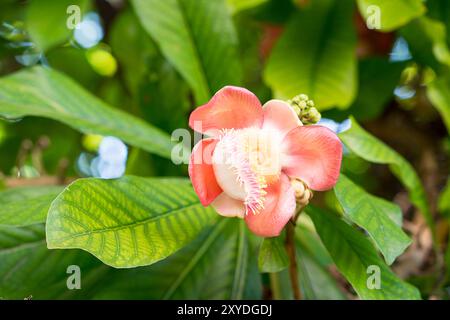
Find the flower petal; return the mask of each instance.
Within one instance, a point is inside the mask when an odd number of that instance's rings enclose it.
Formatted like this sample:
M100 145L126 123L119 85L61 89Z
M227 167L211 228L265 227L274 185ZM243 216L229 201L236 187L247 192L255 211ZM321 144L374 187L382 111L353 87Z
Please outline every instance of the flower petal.
M261 127L263 120L263 112L261 104L257 97L253 93L246 89L232 86L226 86L217 92L208 103L195 109L190 115L189 126L196 131L213 136L217 136L221 129L240 129L254 126Z
M212 164L212 154L218 141L214 139L203 139L196 144L192 151L192 152L189 164L189 175L195 191L199 197L202 204L205 206L209 205L222 191L216 180Z
M290 176L298 178L306 182L311 189L321 191L332 188L337 182L339 175L342 157L342 143L334 132L325 127L317 125L301 126L290 131L283 141L283 150L282 160L283 172Z
M238 200L230 197L225 193L223 191L210 205L221 215L227 217L238 217L243 218L245 215L245 207L243 201Z
M289 105L289 104L281 100L274 99L267 102L263 107L264 112L264 116L263 129L272 129L278 132L281 136L281 140L289 132L293 129L297 127L302 125L302 124L298 116L295 112Z
M295 211L296 205L294 190L291 186L289 179L285 174L282 174L278 182L270 186L266 189L267 193L265 197L264 208L261 212L254 214L249 212L245 217L245 220L250 230L257 235L264 237L274 237L279 235L286 224L293 215Z

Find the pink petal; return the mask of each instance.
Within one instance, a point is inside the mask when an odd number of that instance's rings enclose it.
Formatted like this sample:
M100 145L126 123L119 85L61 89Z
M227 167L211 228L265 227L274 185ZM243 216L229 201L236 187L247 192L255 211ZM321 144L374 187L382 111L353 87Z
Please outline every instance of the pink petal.
M263 120L263 112L261 104L257 97L251 92L243 88L231 86L226 86L217 92L208 103L195 109L190 115L189 126L196 131L213 136L217 136L221 129L238 129L250 127L261 127Z
M189 175L195 191L199 197L201 203L205 206L209 205L222 191L216 180L212 164L212 154L218 141L214 139L203 139L196 144L192 151L192 152L189 164Z
M230 197L225 193L223 192L211 203L212 207L221 215L227 217L238 217L243 218L245 215L245 207L243 201L238 200Z
M295 212L296 204L295 195L290 183L289 179L286 175L282 174L278 182L272 185L266 189L267 193L265 197L264 208L262 211L257 214L249 213L245 216L245 220L250 230L257 235L264 237L274 237L279 235L284 227Z
M283 171L289 176L298 178L306 182L311 189L321 191L332 188L337 182L339 176L342 157L342 145L336 134L332 131L325 127L317 125L301 126L290 131L283 141L284 154L282 159Z
M297 115L291 107L286 102L279 100L269 100L263 107L264 112L264 116L263 129L272 129L277 132L281 135L281 140L289 132L293 129L297 127L302 125L302 124Z

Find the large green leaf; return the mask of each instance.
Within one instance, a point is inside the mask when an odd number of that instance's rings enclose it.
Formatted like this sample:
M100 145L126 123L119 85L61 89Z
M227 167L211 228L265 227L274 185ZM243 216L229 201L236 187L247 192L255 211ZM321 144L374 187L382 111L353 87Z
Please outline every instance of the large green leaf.
M44 225L40 224L20 228L0 226L0 299L24 299L32 295L32 299L56 299L89 298L89 291L96 287L97 283L103 279L107 281L113 279L104 277L109 268L107 267L87 253L80 250L48 250L46 246ZM66 283L68 275L67 268L72 265L78 265L81 270L81 290L68 290Z
M400 226L402 214L401 209L396 205L383 199L373 196L367 193L361 188L345 176L342 173L334 189L337 199L342 206L347 217L358 225L366 230L382 253L387 263L392 264L397 257L408 247L411 241L398 224L400 219Z
M45 222L46 216L51 203L63 189L63 187L57 186L45 186L41 187L20 187L0 192L0 201L1 205L0 210L0 225L22 226L27 225L41 223Z
M202 206L191 186L185 179L157 179L128 176L116 180L80 179L68 186L55 200L49 210L46 227L48 248L53 249L81 248L91 253L108 265L121 268L148 265L165 258L181 248L191 241L208 225L215 221L217 216L213 210Z
M383 31L391 31L407 23L413 19L421 15L425 12L425 7L422 0L357 0L359 10L364 19L370 19L373 15L379 13L380 21L380 29ZM380 10L376 13L375 8Z
M428 203L424 189L418 176L409 162L404 159L401 155L367 132L358 124L354 118L351 118L352 124L351 128L347 131L343 132L339 136L346 146L358 156L370 162L382 164L387 164L392 172L402 183L408 191L412 202L422 213L431 229L434 230L434 223L433 218L429 209Z
M139 299L149 298L154 299L260 299L262 295L261 280L257 268L255 248L250 243L245 224L242 220L234 219L221 219L217 224L206 230L191 244L165 260L146 268L146 273L140 271L141 267L129 273L122 273L116 280L96 294L94 298L107 299L115 299L129 296Z
M416 288L398 278L389 268L378 255L369 240L363 236L360 232L344 222L332 214L321 210L317 208L307 207L307 213L312 219L319 235L337 267L340 271L351 284L361 299L420 299L420 293ZM368 279L372 274L370 266L379 267L380 285L379 289L368 286Z
M442 22L425 17L420 17L407 25L400 30L401 34L407 41L410 49L415 61L421 64L431 66L435 71L439 72L443 69L442 65L450 66L450 51L446 41L446 30L445 26Z
M69 78L54 70L41 67L34 67L30 69L26 69L0 79L0 116L13 119L28 116L37 116L50 118L64 123L85 133L92 133L115 136L132 145L170 159L173 144L167 134L145 122L129 114L113 108L107 105L97 98L86 91Z
M159 46L163 54L186 80L194 91L197 103L203 103L208 100L213 93L226 85L240 85L242 74L237 52L238 42L230 13L225 0L169 0L165 1L155 0L132 0L133 6L144 28Z
M4 299L22 299L30 296L34 299L153 299L169 298L190 299L258 299L262 297L260 276L257 270L255 246L251 244L244 224L236 219L223 219L219 223L204 230L199 237L190 244L170 257L149 267L125 269L116 269L106 266L89 254L81 250L47 250L45 242L44 225L37 225L21 228L0 226L0 291L0 296ZM68 277L67 268L73 264L81 268L81 290L68 290L66 283Z
M285 248L284 243L281 237L275 237L273 238L265 238L262 243L260 248L258 260L259 270L262 272L277 272L282 270L286 268L289 264L289 259Z
M389 101L393 99L393 92L399 82L402 71L405 67L405 63L393 63L385 59L377 57L361 60L359 63L359 89L357 97L351 106L346 112L353 115L359 120L377 118L387 106Z
M67 26L67 20L71 17L67 12L68 7L72 5L79 6L81 15L87 8L88 0L61 0L57 1L49 0L32 0L26 8L25 15L25 23L29 34L34 43L42 50L45 51L56 45L68 40L73 30L69 29Z
M438 111L442 117L442 119L447 128L448 133L450 134L450 73L441 77L437 78L427 85L427 95L429 99L433 105Z
M313 98L318 108L322 110L336 106L343 107L348 107L355 97L357 85L356 76L356 44L354 28L352 23L353 9L353 0L324 0L312 2L310 7L295 14L272 52L265 70L264 76L266 81L280 98L288 99L300 93L304 93Z

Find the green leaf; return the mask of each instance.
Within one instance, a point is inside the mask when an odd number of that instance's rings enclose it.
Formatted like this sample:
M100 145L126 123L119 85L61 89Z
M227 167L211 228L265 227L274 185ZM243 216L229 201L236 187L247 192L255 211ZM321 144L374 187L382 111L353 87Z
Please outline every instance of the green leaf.
M238 41L229 10L224 0L169 0L165 1L155 0L133 0L132 3L136 13L145 29L159 46L163 54L173 65L193 89L197 104L206 102L214 92L226 85L240 85L242 78L242 72L238 56Z
M103 281L109 281L114 280L110 275L106 276L108 268L89 254L80 250L47 250L45 239L45 229L43 224L38 224L25 227L12 227L0 226L0 297L5 300L16 299L21 300L30 296L34 299L59 299L90 298L89 291ZM81 273L81 290L68 290L66 283L68 277L67 268L72 265L80 266Z
M422 0L394 0L396 1L388 0L357 0L358 7L361 14L365 20L374 18L376 14L374 9L377 8L379 13L380 23L380 29L387 32L399 28L415 18L420 16L425 13L425 7Z
M136 299L260 299L262 295L261 279L257 269L256 256L243 221L238 219L220 219L216 225L207 229L195 240L189 245L170 257L149 267L135 269L130 273L121 273L116 280L108 284L97 293L94 298L103 299L118 299L128 297ZM145 273L139 270L146 269Z
M450 74L448 74L437 78L427 85L427 95L433 106L437 109L440 114L449 134L450 134Z
M210 208L204 208L187 180L179 179L150 179L128 176L117 180L81 179L68 186L55 200L49 210L46 227L48 248L55 249L80 248L89 252L108 265L120 268L148 265L165 258L181 248L194 239L205 227L213 222L218 215Z
M87 8L88 1L84 0L61 0L57 1L49 0L33 0L28 5L25 12L25 21L28 32L32 40L42 51L46 51L51 48L68 40L73 31L67 27L67 21L70 16L67 12L67 8L72 5L77 5L80 9L81 15Z
M363 236L360 232L350 226L332 214L310 206L306 211L313 221L320 238L330 254L337 267L344 276L351 284L360 298L373 300L406 299L420 299L420 292L413 286L399 279L389 268L378 255L369 240ZM374 275L369 266L379 267L380 287L379 289L368 286L371 282L369 277Z
M450 218L450 179L447 179L447 181L446 185L441 192L439 196L438 205L438 209L441 214L446 217Z
M432 68L437 72L439 72L443 69L441 64L448 66L450 66L450 51L446 41L446 30L445 26L442 22L425 17L420 17L407 25L400 30L401 34L407 41L409 45L409 48L415 60L421 64L430 66Z
M36 116L50 118L64 123L85 133L91 133L115 136L132 145L170 159L173 144L167 134L143 121L129 114L110 107L97 98L86 91L69 78L54 70L41 67L34 67L30 69L26 69L0 79L0 116L10 119L20 118L26 116Z
M241 11L253 8L267 2L269 0L227 0L227 3L231 10L232 10L233 14L235 14Z
M381 164L387 164L392 172L402 183L408 191L412 203L421 211L432 231L434 232L434 221L428 205L425 191L417 174L414 170L410 163L405 160L402 156L366 131L358 124L354 118L351 117L352 125L349 130L339 134L339 137L350 150L360 157L370 162Z
M357 88L356 55L356 39L352 21L353 13L353 0L324 0L311 2L310 7L295 14L272 52L264 73L264 77L268 85L271 86L277 96L284 99L288 99L300 93L304 93L313 98L318 108L322 110L336 106L341 107L348 107L355 98Z
M260 248L258 262L260 272L277 272L282 270L286 268L289 264L289 260L283 241L282 237L276 237L272 238L265 238L262 243Z
M63 187L57 186L42 186L38 187L22 187L10 189L0 192L0 201L1 205L0 210L0 225L21 226L41 223L45 222L48 210L51 203L63 189Z
M393 98L393 94L394 90L398 84L402 71L405 67L405 63L394 63L390 62L386 59L378 58L370 58L359 61L359 89L357 97L351 106L346 112L353 115L359 120L372 119L377 117L382 113L384 109Z
M21 228L0 226L0 296L4 299L22 299L30 296L34 299L157 299L165 298L196 299L260 299L262 295L261 280L257 268L255 249L251 244L243 222L236 219L222 219L219 223L204 230L200 236L190 244L170 257L151 266L127 269L114 269L105 265L91 255L81 250L50 250L46 249L44 225L35 225ZM80 266L81 275L81 290L69 290L66 285L69 275L66 269L72 265Z
M402 213L400 208L396 205L383 199L371 195L367 193L361 188L345 176L342 173L334 189L335 195L342 206L346 217L359 226L366 230L382 253L386 261L389 265L393 263L398 256L410 245L411 241L401 228Z

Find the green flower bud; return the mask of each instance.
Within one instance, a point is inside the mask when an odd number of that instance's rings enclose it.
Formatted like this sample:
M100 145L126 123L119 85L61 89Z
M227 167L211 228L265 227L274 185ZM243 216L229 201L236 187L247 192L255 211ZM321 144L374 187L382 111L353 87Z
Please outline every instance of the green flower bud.
M291 99L287 101L299 118L304 125L313 124L317 123L321 119L321 115L318 110L313 106L315 106L314 101L310 100L308 96L304 94L300 94Z

